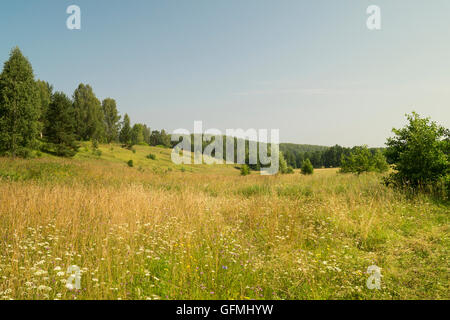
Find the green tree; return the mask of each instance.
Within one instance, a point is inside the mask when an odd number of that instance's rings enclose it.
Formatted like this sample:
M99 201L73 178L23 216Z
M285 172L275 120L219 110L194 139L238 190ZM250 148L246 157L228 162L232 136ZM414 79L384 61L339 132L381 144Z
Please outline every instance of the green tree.
M40 126L43 130L46 125L46 118L47 110L51 101L53 92L53 88L49 83L44 81L38 80L36 83L38 90L40 101L40 119L39 117ZM40 137L42 140L43 136L42 130L40 133Z
M119 136L119 140L124 146L131 147L132 145L132 132L129 115L127 114L126 113L123 119L122 126Z
M47 121L46 120L47 125L44 129L44 134L49 145L58 156L71 157L75 155L78 149L76 142L75 129L75 123L72 102L63 92L57 92L52 96L52 100L47 109L46 117Z
M376 150L372 157L371 162L372 160L372 164L374 171L379 172L381 173L386 172L389 170L389 166L387 162L386 158L380 150Z
M367 146L355 146L351 151L349 155L342 154L341 167L340 172L345 173L355 173L359 175L364 172L386 172L389 168L385 156L378 150L373 153L369 150Z
M314 170L314 168L310 160L307 157L307 159L303 161L301 168L301 173L305 175L309 175L313 174Z
M141 124L135 124L132 129L131 134L131 136L132 144L135 145L143 144L144 142L144 136L143 132L144 130L144 126Z
M427 118L422 118L414 111L411 115L407 115L408 125L401 129L392 129L395 136L387 140L387 146L386 155L388 159L394 166L396 172L391 175L390 180L400 184L406 184L413 187L435 184L439 182L447 183L446 188L447 196L449 192L449 186L450 166L449 162L450 150L450 131Z
M160 146L170 147L171 145L171 137L163 130L159 131L155 130L156 131L153 131L150 137L150 145L155 146L162 145ZM193 144L193 139L191 139L191 140Z
M349 156L344 155L341 161L341 173L357 173L358 175L364 172L371 171L371 164L370 160L372 155L369 149L365 146L358 147L354 147Z
M5 62L3 70L0 76L0 152L5 152L10 154L14 157L18 155L26 156L29 150L36 147L36 140L40 130L40 125L39 121L41 111L38 90L36 84L32 67L29 61L24 57L19 48L17 47L12 50L8 61Z
M144 142L149 145L150 145L151 129L144 124L143 131Z
M73 94L73 103L75 112L76 124L76 132L80 139L85 140L96 139L100 141L104 141L105 130L104 125L104 117L102 107L100 102L95 95L90 85L80 84Z
M166 147L171 147L171 137L169 133L168 135L164 129L162 129L161 132L161 139L160 144Z
M107 98L102 101L102 107L104 118L105 129L105 133L106 143L110 143L118 139L120 123L119 122L121 117L118 112L116 103L115 99Z
M279 171L281 174L285 174L288 173L288 167L287 162L284 156L283 152L280 151L279 154Z

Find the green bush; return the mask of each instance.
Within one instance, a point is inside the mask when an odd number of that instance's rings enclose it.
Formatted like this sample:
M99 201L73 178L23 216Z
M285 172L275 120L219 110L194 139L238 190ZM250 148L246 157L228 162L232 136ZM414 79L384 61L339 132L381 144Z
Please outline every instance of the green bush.
M147 157L147 159L156 160L156 155L154 154L149 154L145 157Z
M388 159L394 166L395 172L386 180L387 184L394 184L398 186L406 186L413 189L431 190L448 198L450 193L449 189L450 173L450 130L438 125L427 118L422 118L414 111L411 115L407 115L408 125L401 129L393 129L394 137L388 139L387 144L388 147L385 153Z
M285 173L289 174L293 174L294 172L294 170L292 166L288 166L287 168L287 172Z
M301 173L305 175L309 175L313 174L314 170L314 168L310 160L308 159L307 159L303 161L301 168Z
M134 165L133 160L129 160L127 163L129 167L134 167Z
M244 164L241 168L240 171L240 172L242 176L246 176L250 174L250 171L249 166Z

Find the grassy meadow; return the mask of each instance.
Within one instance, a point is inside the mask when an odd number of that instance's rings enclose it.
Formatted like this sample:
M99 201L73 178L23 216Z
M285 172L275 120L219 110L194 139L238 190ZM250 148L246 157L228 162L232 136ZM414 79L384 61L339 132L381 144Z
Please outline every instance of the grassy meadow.
M243 178L234 166L174 165L170 160L170 149L136 146L136 153L116 145L100 145L101 153L94 154L90 144L84 144L74 159L62 159L47 155L31 160L0 158L0 299L436 299L449 299L449 206L425 196L410 197L382 185L378 174L338 174L335 169L316 170L314 176L304 176L296 172L290 175L260 176L257 172ZM82 268L81 290L70 291L64 287L68 277L66 270L71 264ZM370 290L366 288L367 268L372 265L380 266L382 275L381 290ZM127 165L127 160L133 160L134 168ZM150 153L155 155L155 161L146 157Z

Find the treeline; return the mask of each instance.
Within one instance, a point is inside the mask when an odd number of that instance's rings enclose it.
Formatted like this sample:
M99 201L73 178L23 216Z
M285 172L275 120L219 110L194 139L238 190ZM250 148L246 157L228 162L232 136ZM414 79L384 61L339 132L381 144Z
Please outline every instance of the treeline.
M69 157L74 155L78 149L77 141L88 141L109 143L114 142L119 142L128 147L138 144L159 145L170 147L170 136L164 131L152 130L145 124L136 124L132 125L129 117L126 113L122 120L117 108L116 101L110 97L101 101L97 98L91 86L81 83L70 98L64 92L53 92L53 87L47 82L35 79L32 66L26 57L24 57L20 49L16 47L11 51L9 60L5 62L0 78L0 153L4 155L28 157L34 152L43 151Z
M313 146L299 145L285 144L280 144L280 151L283 153L288 165L294 168L301 168L304 161L309 159L314 168L337 168L342 166L342 159L349 156L360 149L359 145L352 148L348 148L337 145L331 147ZM369 148L370 153L374 155L383 148ZM304 151L306 149L310 151Z

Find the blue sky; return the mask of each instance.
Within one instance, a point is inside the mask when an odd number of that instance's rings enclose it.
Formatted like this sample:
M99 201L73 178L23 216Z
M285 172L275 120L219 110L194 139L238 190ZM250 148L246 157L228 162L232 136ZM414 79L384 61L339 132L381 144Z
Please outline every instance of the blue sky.
M171 131L178 128L192 129L194 120L203 120L205 128L270 128L280 129L281 141L289 142L328 145L339 144L347 146L358 145L382 146L393 128L404 125L404 114L414 110L433 119L446 126L450 127L450 0L421 1L415 0L343 0L339 1L309 0L158 0L73 0L1 1L0 8L0 61L6 60L12 47L18 45L33 64L36 77L52 83L56 90L71 94L80 82L91 84L100 99L111 97L117 100L121 113L129 113L133 122L145 122L155 129L165 128ZM72 32L66 28L66 8L72 4L80 6L82 14L82 30ZM372 4L381 6L382 31L369 31L366 27L366 8Z

